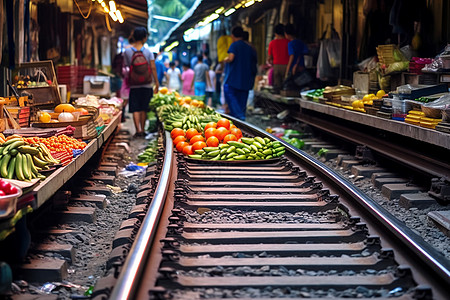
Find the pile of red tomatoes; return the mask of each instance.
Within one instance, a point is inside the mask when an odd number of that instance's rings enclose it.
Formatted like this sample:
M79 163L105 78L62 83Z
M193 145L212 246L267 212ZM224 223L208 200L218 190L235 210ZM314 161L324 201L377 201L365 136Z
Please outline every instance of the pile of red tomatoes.
M240 141L242 134L241 130L234 125L226 118L222 118L216 122L211 122L207 124L202 132L198 132L197 129L191 128L185 131L180 128L174 128L171 132L171 136L174 144L177 150L185 155L190 155L195 153L195 150L200 150L206 147L216 147L221 143L226 143L229 141Z

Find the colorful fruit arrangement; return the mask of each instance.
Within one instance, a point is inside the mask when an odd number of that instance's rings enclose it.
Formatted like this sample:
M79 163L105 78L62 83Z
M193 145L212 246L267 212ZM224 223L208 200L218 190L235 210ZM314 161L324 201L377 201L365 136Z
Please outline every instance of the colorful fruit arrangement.
M72 151L77 149L82 150L88 145L84 142L68 136L64 134L45 138L39 137L34 137L24 138L25 141L31 144L37 144L41 143L47 146L51 151L60 152L68 152L72 155Z
M380 99L386 94L384 90L379 90L376 95L374 94L367 94L360 100L356 100L352 102L352 105L353 109L364 109L364 105L366 104L369 105L373 105L373 100Z
M45 111L39 111L38 116L39 122L43 123L72 122L77 120L75 113L78 114L78 117L88 115L89 111L84 108L76 108L70 104L65 103L57 105L54 109L54 112L50 113ZM52 117L53 114L53 119Z
M88 145L84 142L68 136L62 133L61 135L44 138L40 137L35 137L23 138L27 143L36 145L43 144L49 149L52 156L60 161L63 166L67 165L72 161L74 156L73 153L74 150L83 150Z
M272 141L268 138L256 137L253 138L243 137L242 131L238 128L229 120L223 117L213 109L194 99L187 97L182 97L176 93L170 93L166 90L162 90L152 99L150 107L154 106L159 120L164 123L165 130L170 131L174 146L178 152L195 159L218 160L258 160L276 158L286 153L284 147L280 142ZM145 152L140 154L142 158ZM167 100L171 96L171 101Z
M186 131L180 128L176 128L172 129L171 134L174 146L178 151L191 158L211 160L250 160L275 158L284 154L285 149L280 142L273 142L269 139L260 137L250 138L243 137L241 130L234 125L226 118L222 118L215 122L211 122L206 124L203 131L199 132L196 128L191 128Z
M46 179L39 171L48 170L50 166L59 163L59 161L53 158L49 150L45 144L41 143L30 144L23 138L19 136L9 136L5 142L0 144L0 175L2 178L15 179L23 181L28 181L35 178Z

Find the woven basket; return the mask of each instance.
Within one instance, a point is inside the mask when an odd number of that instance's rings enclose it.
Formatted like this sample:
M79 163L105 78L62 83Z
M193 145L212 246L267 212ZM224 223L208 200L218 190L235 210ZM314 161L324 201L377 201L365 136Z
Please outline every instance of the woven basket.
M422 105L421 108L422 112L424 112L426 116L427 117L432 118L439 119L442 117L442 113L441 109L429 107Z

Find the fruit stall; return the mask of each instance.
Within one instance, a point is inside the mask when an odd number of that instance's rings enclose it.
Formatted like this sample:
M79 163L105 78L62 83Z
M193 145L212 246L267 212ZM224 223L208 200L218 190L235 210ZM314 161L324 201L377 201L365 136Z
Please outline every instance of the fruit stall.
M9 84L14 96L0 99L0 211L0 241L14 231L14 226L24 214L38 208L54 195L71 177L77 173L94 154L99 150L120 124L122 105L122 99L100 99L95 96L87 95L75 100L73 104L62 103L56 79L51 61L21 64L13 81Z

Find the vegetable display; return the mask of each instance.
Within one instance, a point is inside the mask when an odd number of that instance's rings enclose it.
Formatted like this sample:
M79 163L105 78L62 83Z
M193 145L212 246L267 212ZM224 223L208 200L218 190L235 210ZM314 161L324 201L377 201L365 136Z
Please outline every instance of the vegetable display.
M421 97L414 100L417 101L424 103L427 103L434 100L435 99L431 99L427 97Z
M25 141L31 144L41 143L46 145L51 151L60 152L68 152L72 153L72 151L77 149L82 150L88 145L84 142L68 136L64 134L45 138L39 137L34 137L24 138Z
M211 122L206 124L203 131L198 132L196 128L191 128L186 131L180 128L174 128L171 132L171 136L176 149L183 154L195 159L216 160L259 160L275 158L284 154L285 149L280 142L272 141L268 138L256 137L253 138L243 137L241 130L234 125L226 118L222 118L215 122Z
M150 108L154 107L156 111L158 119L164 123L165 130L170 131L174 146L177 151L193 159L216 160L261 160L275 158L279 157L285 153L285 148L280 142L272 140L266 137L243 137L242 131L233 124L231 120L224 118L212 108L207 106L201 101L187 97L182 97L175 93L171 93L161 90L151 101ZM152 150L146 150L137 157L141 161L153 156Z
M203 108L195 107L190 107L175 105L164 105L157 108L157 113L160 121L164 122L165 128L166 130L170 131L174 128L181 128L185 130L190 128L194 128L200 131L205 127L207 123L212 122L216 122L222 118L220 114L216 113L212 108L208 107Z
M10 136L4 143L0 144L0 175L2 178L15 179L23 181L28 181L35 178L46 179L39 171L48 170L51 165L58 164L58 160L54 159L46 145L41 143L33 144L28 143L24 138L16 136Z
M216 160L259 160L270 159L278 157L285 153L285 148L279 141L272 141L268 138L257 137L251 138L241 137L242 142L233 141L229 141L226 143L220 144L216 147L205 147L201 149L195 150L195 154L188 155L191 158L197 159Z
M43 144L49 149L52 156L60 161L62 164L64 166L68 164L73 160L74 154L74 150L79 151L83 150L88 145L84 142L68 136L62 133L61 135L44 138L40 137L34 137L24 138L25 141L30 144Z
M318 98L323 96L324 88L320 88L322 89L317 89L313 91L307 93L306 96L309 97L314 98Z
M151 162L156 161L157 150L157 146L158 146L157 140L156 140L149 142L149 143L143 152L138 155L137 157L139 162L141 163L145 163L147 164Z

